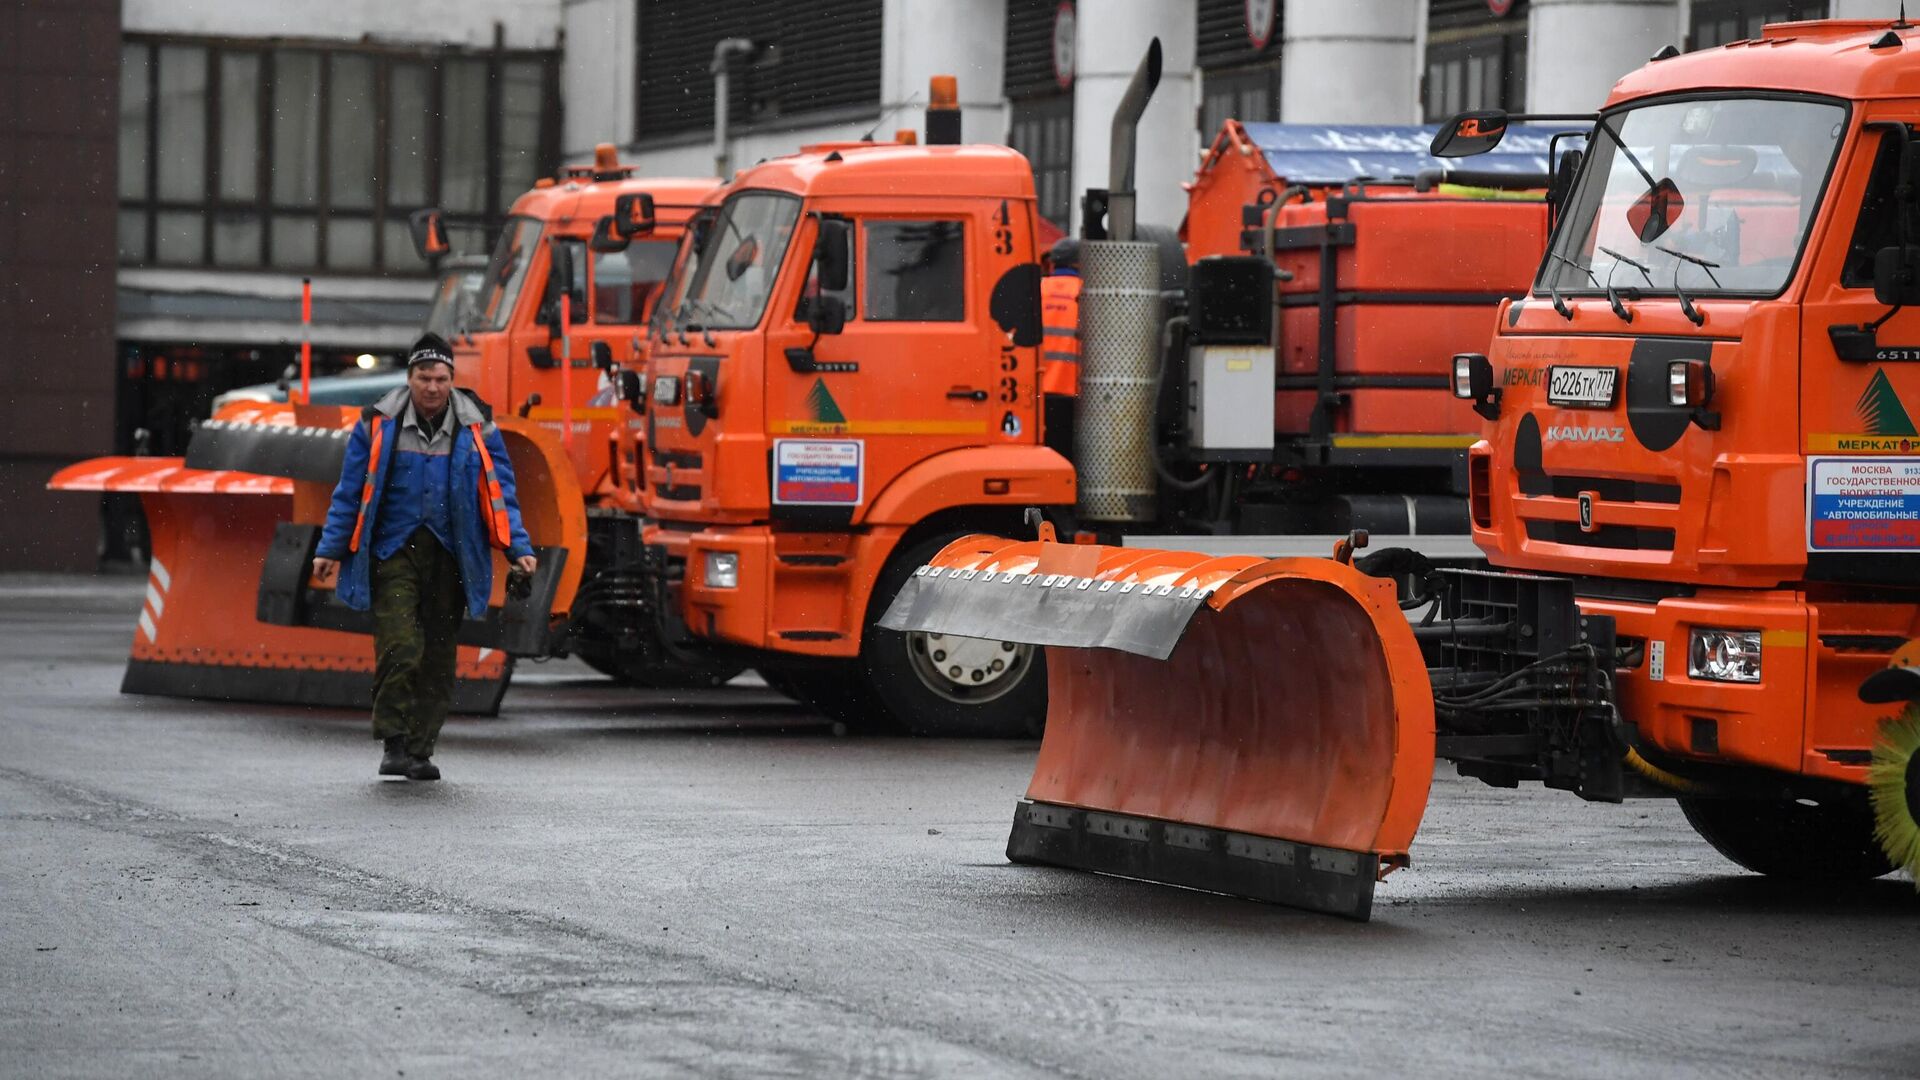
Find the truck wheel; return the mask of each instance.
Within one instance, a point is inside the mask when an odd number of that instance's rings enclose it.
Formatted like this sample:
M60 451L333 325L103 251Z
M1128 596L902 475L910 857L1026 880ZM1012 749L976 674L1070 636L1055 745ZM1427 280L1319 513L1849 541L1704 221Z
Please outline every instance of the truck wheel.
M1043 648L1024 644L882 629L876 623L911 573L963 532L928 537L897 552L881 573L872 597L860 655L860 666L873 699L893 725L913 735L943 737L1032 738L1039 737L1046 715L1045 653Z
M865 686L854 661L833 661L814 666L778 670L778 686L766 672L762 672L769 684L843 726L847 731L862 734L877 734L891 730L883 713Z
M1697 833L1729 860L1757 873L1802 881L1840 881L1873 879L1889 873L1894 868L1874 838L1874 817L1863 790L1816 802L1791 799L1678 798L1680 809Z

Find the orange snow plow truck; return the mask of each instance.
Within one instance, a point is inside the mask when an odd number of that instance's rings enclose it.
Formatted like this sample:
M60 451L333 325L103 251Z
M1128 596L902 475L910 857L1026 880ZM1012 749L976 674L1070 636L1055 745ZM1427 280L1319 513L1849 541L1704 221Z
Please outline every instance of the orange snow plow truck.
M1835 20L1768 26L1759 38L1681 56L1669 49L1621 80L1600 112L1579 118L1462 114L1435 137L1435 154L1462 157L1498 146L1518 119L1581 123L1588 136L1561 159L1573 177L1528 296L1501 304L1489 349L1453 357L1454 393L1486 422L1468 458L1471 533L1493 570L1434 569L1402 551L1355 556L1360 536L1327 559L1231 556L972 536L951 543L919 570L883 620L890 628L1046 645L1051 709L1031 788L1016 809L1008 857L1208 889L1365 919L1379 878L1407 862L1436 757L1496 787L1534 780L1597 801L1673 796L1696 831L1730 860L1761 873L1828 880L1870 878L1920 864L1920 720L1910 704L1920 686L1920 310L1920 232L1919 29ZM1244 322L1275 298L1249 296Z
M466 323L450 336L460 380L493 406L512 459L526 526L541 556L541 570L512 593L499 566L489 615L462 626L454 709L466 713L496 712L516 656L548 656L562 638L574 653L618 676L678 683L726 677L733 672L684 665L668 671L634 669L619 634L624 597L591 572L588 519L596 515L640 512L638 399L647 320L687 223L718 181L635 177L604 144L592 164L568 167L515 200ZM300 404L233 403L196 429L185 458L125 457L95 459L63 469L49 484L57 490L139 492L153 545L146 599L136 628L122 692L353 707L369 701L373 664L370 617L332 601L331 584L309 581L309 565L358 409ZM428 259L448 253L447 224L430 209L411 219L416 247Z
M1016 528L1032 505L1068 532L1278 545L1362 528L1469 553L1465 455L1478 419L1449 392L1451 355L1484 340L1496 301L1523 294L1546 234L1549 134L1525 131L1463 173L1427 153L1431 129L1228 124L1203 162L1190 196L1186 248L1166 229L1087 269L1079 416L1067 430L1044 431L1040 262L1049 244L1027 160L1004 146L961 144L952 78L936 79L924 140L831 143L758 163L671 216L662 202L656 237L685 234L644 331L603 317L604 270L572 272L609 216L615 234L639 207L612 197L659 181L572 177L523 198L496 255L493 278L516 291L484 298L491 323L456 341L462 378L502 411L520 476L552 476L548 532L528 521L544 563L528 598L502 597L498 616L468 625L472 664L571 653L615 673L647 681L755 667L772 683L850 724L930 734L1033 735L1046 717L1045 654L1025 643L894 632L873 625L913 571L958 535ZM340 455L297 450L330 444L351 415L309 420L296 409L263 425L227 417L200 430L186 464L270 474L193 482L294 482L287 525L239 522L219 502L162 492L155 514L198 513L156 554L154 640L138 630L128 688L144 686L159 647L195 693L250 679L302 701L314 669L366 671L367 641L302 571ZM572 470L554 432L564 421L559 298L571 295L574 380ZM1097 220L1131 232L1130 148L1119 181L1090 206ZM1238 326L1232 296L1269 294L1280 277L1281 304ZM1150 89L1151 62L1115 122L1129 138ZM1235 342L1234 350L1191 351L1189 325ZM498 701L503 674L477 685ZM298 424L324 429L302 444Z

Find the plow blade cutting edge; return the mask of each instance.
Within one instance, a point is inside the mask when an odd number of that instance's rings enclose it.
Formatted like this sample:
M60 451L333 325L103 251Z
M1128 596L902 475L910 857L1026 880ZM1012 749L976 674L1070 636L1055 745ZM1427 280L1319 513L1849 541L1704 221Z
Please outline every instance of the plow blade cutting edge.
M1403 864L1426 804L1434 760L1434 710L1427 670L1392 583L1328 559L1227 556L970 536L953 542L911 578L880 623L890 629L983 637L1048 646L1049 708L1045 734L1027 796L1017 806L1007 855L1014 862L1056 865L1209 890L1365 920L1378 878Z

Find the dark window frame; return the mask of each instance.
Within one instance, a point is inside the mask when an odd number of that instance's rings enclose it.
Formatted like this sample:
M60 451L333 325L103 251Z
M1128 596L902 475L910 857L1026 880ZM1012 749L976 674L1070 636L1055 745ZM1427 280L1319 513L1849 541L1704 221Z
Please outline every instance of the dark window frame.
M1073 213L1073 170L1074 117L1073 96L1070 92L1014 99L1009 102L1008 144L1026 158L1034 175L1036 206L1039 215L1063 230L1067 229ZM1064 121L1064 137L1060 154L1048 156L1045 133L1047 124Z
M500 135L505 64L528 61L540 66L542 92L535 176L552 174L560 158L559 52L551 49L411 47L289 39L236 38L196 35L125 33L121 50L144 49L146 68L144 198L116 200L119 214L141 214L141 257L120 262L132 266L372 276L431 276L431 267L409 254L390 261L385 237L390 227L404 228L407 214L419 206L396 206L391 198L392 69L400 64L425 66L429 98L423 145L426 206L440 205L444 170L441 149L445 62L455 58L480 58L487 63L484 212L446 215L455 232L475 226L489 239L507 218L508 204L521 192L502 190L503 154ZM159 97L159 50L168 47L201 48L206 59L205 140L202 149L205 184L199 201L163 200L158 195ZM328 174L333 62L344 55L372 60L375 181L371 207L333 208ZM291 52L318 54L315 201L311 206L279 202L272 189L275 142L273 98L278 58ZM255 186L253 199L229 199L221 191L223 60L231 55L252 55L259 58L257 126L254 147ZM157 251L160 214L193 213L199 218L200 258L189 262L160 259ZM258 250L251 262L220 261L215 254L216 219L238 214L254 217L259 225ZM371 256L366 266L330 266L330 225L336 220L370 223L373 231ZM272 233L275 220L312 222L316 232L312 262L276 263Z
M1826 18L1831 7L1825 0L1694 0L1689 8L1686 47L1689 51L1713 47L1758 36L1758 26L1768 22L1791 21Z

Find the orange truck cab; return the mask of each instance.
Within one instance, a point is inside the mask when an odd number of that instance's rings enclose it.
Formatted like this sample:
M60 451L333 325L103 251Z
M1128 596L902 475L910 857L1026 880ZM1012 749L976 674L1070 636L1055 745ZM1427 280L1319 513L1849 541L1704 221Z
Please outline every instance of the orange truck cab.
M1523 574L1491 575L1474 587L1518 603L1554 583L1572 583L1582 643L1610 641L1594 698L1617 714L1632 787L1679 795L1694 826L1728 856L1750 868L1803 873L1885 870L1862 789L1887 705L1862 702L1859 687L1920 630L1920 309L1915 199L1920 31L1902 24L1827 21L1768 25L1759 38L1683 55L1664 54L1620 80L1592 127L1578 176L1528 297L1502 305L1489 352L1456 357L1456 392L1491 422L1469 457L1473 537L1495 567ZM1619 797L1619 774L1594 755L1568 754L1560 770L1468 742L1456 742L1465 770L1497 782L1545 778L1594 797ZM1498 134L1508 117L1481 112L1459 118L1452 152L1470 151ZM1472 661L1455 649L1461 667L1512 671L1514 659Z
M904 576L957 534L1019 524L1022 507L1073 503L1075 469L1042 441L1037 375L1040 343L1039 250L1032 173L1023 157L1001 146L849 143L816 146L742 170L684 250L648 347L644 480L649 522L627 524L645 548L672 649L740 649L773 680L845 718L952 732L968 730L970 706L1015 695L989 714L1036 726L1045 709L1039 651L981 642L903 642L900 635L863 632Z
M1547 134L1514 151L1480 196L1413 173L1437 165L1419 129L1322 129L1229 123L1190 190L1187 238L1143 226L1111 247L1105 225L1130 192L1090 193L1087 284L1079 309L1083 381L1069 437L1049 440L1042 405L1041 233L1029 163L1009 148L943 140L949 108L934 107L925 144L822 144L742 170L693 224L651 326L645 401L645 521L599 520L603 549L633 549L623 568L648 611L661 657L732 656L843 721L935 734L1032 734L1046 715L1045 653L1026 643L892 630L875 624L909 576L950 540L972 532L1017 530L1032 507L1063 531L1092 537L1344 533L1376 515L1391 533L1448 532L1465 548L1464 452L1477 418L1447 393L1452 352L1485 338L1495 299L1521 294L1545 234ZM1359 156L1293 154L1274 139L1372 140L1383 179L1356 185ZM1198 312L1202 294L1248 298L1253 311L1224 330ZM1117 249L1144 278L1117 290L1107 278ZM1311 185L1288 178L1296 163L1313 174ZM1115 132L1131 136L1124 107Z
M641 415L631 407L644 359L646 324L687 222L718 183L711 179L639 178L603 143L592 165L570 166L520 196L511 207L472 307L451 337L461 380L503 413L512 412L562 435L589 503L638 512L640 506L637 443ZM568 322L561 327L563 300Z

